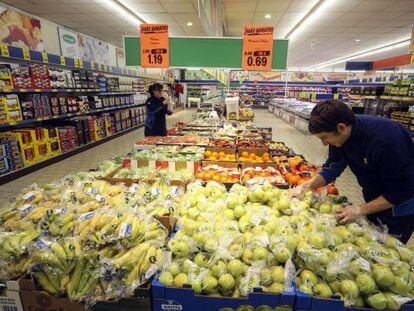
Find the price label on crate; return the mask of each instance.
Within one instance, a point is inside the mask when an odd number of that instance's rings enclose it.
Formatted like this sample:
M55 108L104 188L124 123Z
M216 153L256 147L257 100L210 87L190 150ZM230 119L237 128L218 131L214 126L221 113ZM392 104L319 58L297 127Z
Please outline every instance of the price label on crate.
M244 26L243 31L242 70L271 70L272 63L273 45L273 36L274 26Z
M75 58L74 59L74 66L75 68L79 68L79 59Z
M0 43L0 51L2 56L4 57L8 57L10 56L9 51L8 45L4 43Z
M64 66L66 65L66 61L65 56L60 56L60 64Z
M169 68L169 43L168 24L140 24L140 34L141 56L141 67L146 68Z
M42 52L42 59L44 63L48 63L49 62L48 58L48 54L46 52Z
M108 66L108 72L111 73L113 72L113 67L112 66Z
M83 60L81 59L78 60L79 66L79 68L83 68Z
M93 70L95 69L95 66L94 62L91 62L90 66L92 71Z
M31 58L30 54L30 50L26 47L23 47L22 49L23 55L23 59L26 60L30 60Z

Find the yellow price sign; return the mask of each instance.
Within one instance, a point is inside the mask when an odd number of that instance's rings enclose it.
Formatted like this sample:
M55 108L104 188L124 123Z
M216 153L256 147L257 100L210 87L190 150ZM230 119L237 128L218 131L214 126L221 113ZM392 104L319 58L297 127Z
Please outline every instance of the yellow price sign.
M60 56L60 64L64 66L66 65L66 63L65 56Z
M81 59L79 59L79 67L82 68L83 68L83 60Z
M311 93L311 99L312 101L316 101L317 99L317 94L315 93Z
M337 93L335 93L333 99L335 100L339 100L339 94Z
M412 53L411 56L411 64L414 64L414 53Z
M75 58L74 59L74 67L77 68L79 67L79 59Z
M109 72L112 73L113 71L113 67L111 66L109 66Z
M9 57L10 56L9 51L8 45L4 43L0 43L0 49L1 55L5 57Z
M48 63L49 62L48 58L48 54L46 52L42 52L42 59L44 63Z
M91 62L90 66L92 71L93 70L95 69L95 66L94 62Z
M22 49L23 55L24 60L30 60L30 58L31 60L30 51L27 47L23 47Z

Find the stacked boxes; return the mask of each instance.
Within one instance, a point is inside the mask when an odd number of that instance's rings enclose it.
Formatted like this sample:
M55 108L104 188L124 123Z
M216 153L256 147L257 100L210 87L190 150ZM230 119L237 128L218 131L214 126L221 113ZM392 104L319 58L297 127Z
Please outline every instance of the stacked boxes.
M25 89L29 88L33 88L32 79L30 75L30 70L28 66L20 66L12 69L12 72L13 84L15 88L21 88Z
M16 138L5 133L0 135L1 156L0 163L0 173L5 173L19 169L23 167L23 163L21 154L18 142Z
M32 79L32 83L34 88L50 88L51 86L49 74L48 69L46 65L36 64L31 64L30 67L30 71Z
M12 76L11 75L10 70L10 66L8 65L0 65L0 88L13 88Z
M15 121L20 121L23 119L22 114L20 107L19 100L18 96L14 94L9 94L11 95L4 95L0 96L0 123L8 123L12 124L17 122Z
M58 128L58 132L60 147L62 153L67 152L76 148L79 147L79 144L77 132L75 127L71 126L65 126L67 127L62 127Z

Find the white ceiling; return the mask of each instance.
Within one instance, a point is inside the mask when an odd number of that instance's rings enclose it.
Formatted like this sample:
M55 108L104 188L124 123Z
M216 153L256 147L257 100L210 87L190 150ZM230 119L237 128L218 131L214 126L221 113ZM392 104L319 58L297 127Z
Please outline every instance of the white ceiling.
M327 0L327 4L318 9L318 16L299 31L289 42L288 68L304 69L318 64L391 42L410 37L414 16L414 0ZM102 40L122 47L122 35L137 35L138 29L112 11L104 4L105 0L1 0L7 4ZM250 24L275 25L275 38L282 38L305 16L319 0L222 0L224 36L241 36L242 26ZM198 14L197 0L124 0L149 22L170 24L170 36L205 36ZM407 49L402 48L359 60L370 60L407 53ZM344 68L344 64L337 64L333 69ZM270 20L265 18L265 14L271 14ZM192 22L193 26L187 26L187 22Z

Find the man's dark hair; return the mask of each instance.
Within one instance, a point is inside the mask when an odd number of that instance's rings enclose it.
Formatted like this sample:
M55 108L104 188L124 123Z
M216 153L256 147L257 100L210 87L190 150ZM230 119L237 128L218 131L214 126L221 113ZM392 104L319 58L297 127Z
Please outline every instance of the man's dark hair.
M153 84L148 88L148 92L149 92L151 96L154 96L154 91L162 91L163 89L163 85L159 83L155 83Z
M349 109L345 103L338 101L324 101L317 104L313 109L310 115L310 118L308 128L311 134L317 134L323 132L337 132L337 126L340 122L346 125L353 125L355 121L355 116L353 112Z

